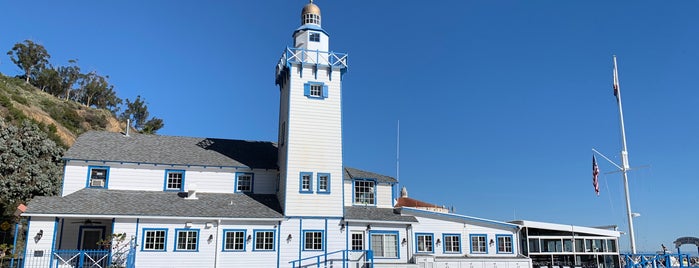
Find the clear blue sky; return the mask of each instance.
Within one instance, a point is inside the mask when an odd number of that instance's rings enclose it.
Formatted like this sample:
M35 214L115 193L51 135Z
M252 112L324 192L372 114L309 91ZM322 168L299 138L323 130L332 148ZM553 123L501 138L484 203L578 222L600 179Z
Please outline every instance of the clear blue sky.
M638 249L652 252L682 236L699 236L698 222L699 102L699 1L338 1L318 0L325 30L329 32L331 50L349 53L350 68L343 81L343 121L344 162L349 166L396 176L396 124L400 120L400 184L407 187L412 198L455 207L458 213L497 220L523 219L589 226L615 224L627 231L621 173L606 174L615 168L599 157L601 196L595 196L591 181L591 147L619 162L620 139L617 109L611 86L613 53L618 56L631 166L651 166L630 172L632 208L643 215L635 220ZM274 82L274 67L285 46L292 44L291 34L299 25L303 0L245 1L39 1L29 5L3 3L0 22L5 28L0 34L0 73L14 76L21 72L4 54L15 43L29 38L47 47L54 65L66 65L68 60L77 58L82 69L108 75L121 98L145 97L152 115L166 120L160 134L171 135L276 141L279 91ZM623 235L621 249L628 250L628 237ZM696 248L687 245L683 250L696 253Z

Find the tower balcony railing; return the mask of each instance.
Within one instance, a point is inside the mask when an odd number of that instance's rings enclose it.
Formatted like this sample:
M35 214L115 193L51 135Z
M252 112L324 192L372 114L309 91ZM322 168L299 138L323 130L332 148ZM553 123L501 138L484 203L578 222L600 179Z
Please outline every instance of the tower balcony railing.
M347 62L348 55L345 53L331 52L315 50L310 50L302 48L295 48L287 47L283 53L278 64L277 72L279 73L283 67L289 67L293 63L305 65L327 66L334 68L339 68L344 71L348 67Z

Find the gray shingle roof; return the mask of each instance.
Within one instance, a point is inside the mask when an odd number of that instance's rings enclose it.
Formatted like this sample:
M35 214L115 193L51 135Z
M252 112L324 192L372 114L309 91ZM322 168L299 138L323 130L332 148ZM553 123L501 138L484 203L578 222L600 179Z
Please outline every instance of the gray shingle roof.
M365 171L349 167L344 167L344 180L352 180L353 178L372 179L376 179L380 183L394 183L398 181L395 178L367 171Z
M269 142L206 138L135 134L131 134L128 137L120 133L100 131L91 131L81 135L70 149L65 153L64 158L69 159L146 163L211 166L244 166L252 168L277 169L277 147L275 143Z
M283 218L281 207L275 195L261 195L210 193L197 193L197 200L183 199L186 193L95 189L86 188L63 197L37 197L29 202L25 213L32 214L57 214L147 216L194 217L245 218Z
M347 206L344 210L344 218L348 220L356 220L379 221L404 222L417 222L416 218L412 216L403 216L399 213L395 212L395 210L391 208L382 208L363 206Z

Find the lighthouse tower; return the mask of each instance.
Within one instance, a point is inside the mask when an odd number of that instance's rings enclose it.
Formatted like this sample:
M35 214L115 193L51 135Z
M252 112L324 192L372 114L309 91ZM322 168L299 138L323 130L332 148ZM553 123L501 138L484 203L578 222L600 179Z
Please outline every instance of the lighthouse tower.
M301 14L301 26L293 32L293 47L286 47L276 68L276 82L280 90L280 100L278 154L280 176L278 196L286 217L317 217L338 218L343 216L343 187L341 100L341 79L347 68L346 62L347 54L330 52L329 47L329 35L321 26L321 9L311 1L303 7Z

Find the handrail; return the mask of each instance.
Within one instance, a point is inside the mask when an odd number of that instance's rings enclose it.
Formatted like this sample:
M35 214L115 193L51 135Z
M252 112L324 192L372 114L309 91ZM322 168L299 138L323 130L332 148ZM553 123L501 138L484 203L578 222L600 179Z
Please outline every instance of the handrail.
M347 262L349 258L349 253L354 252L362 252L365 257L365 262L373 264L373 258L370 250L340 250L326 253L319 255L303 258L296 260L289 261L288 263L293 265L291 267L302 267L301 264L304 261L315 259L317 261L314 263L318 267L320 267L320 264L334 261L338 261ZM338 253L342 253L342 259L329 259L328 256L333 255ZM320 258L324 258L323 262Z
M343 53L328 51L310 50L303 48L297 48L287 47L284 51L280 59L280 65L284 66L291 62L296 63L324 65L334 67L339 67L343 69L348 68L347 61L348 57L348 53Z

